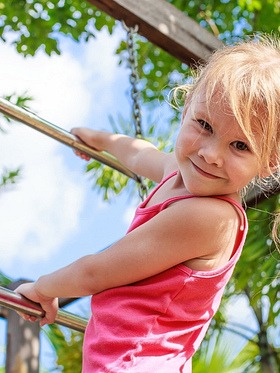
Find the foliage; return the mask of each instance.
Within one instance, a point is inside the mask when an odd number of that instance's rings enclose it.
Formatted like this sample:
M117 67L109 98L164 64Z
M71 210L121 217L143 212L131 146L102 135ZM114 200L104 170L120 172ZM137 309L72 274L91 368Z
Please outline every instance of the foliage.
M66 373L70 373L81 372L82 356L82 350L83 334L79 332L72 330L68 330L66 334L61 330L63 329L56 325L48 325L43 329L52 345L57 356L56 366L54 368Z
M94 37L93 29L99 30L105 25L111 33L115 22L112 18L102 13L85 1L73 0L55 0L51 1L47 0L36 1L32 0L11 0L7 1L1 0L0 5L1 16L0 17L0 36L5 42L6 38L6 34L12 34L14 38L13 42L18 52L24 55L34 55L39 49L43 49L48 55L55 53L60 54L59 39L59 34L68 35L77 41L83 40L88 41L90 37Z
M13 171L5 169L0 177L0 190L4 188L2 187L5 187L10 184L15 184L19 178L20 174L20 169L13 170Z
M193 358L193 373L202 373L206 372L211 373L221 372L226 373L243 373L248 372L253 373L257 373L257 371L252 364L257 353L257 348L254 343L250 342L238 353L235 356L232 351L232 345L229 339L226 338L225 335L216 333L211 337L211 341L202 345L198 353L195 354Z
M275 196L260 204L257 208L248 209L247 214L250 227L250 231L246 242L242 256L242 261L239 262L236 267L232 290L233 292L238 293L245 292L250 299L250 303L253 308L257 309L261 307L264 298L267 298L267 302L272 306L268 318L267 323L272 325L277 321L276 318L280 304L280 294L278 288L280 281L279 275L280 267L280 255L271 238L271 229L274 216L272 212L279 209L279 196ZM258 316L258 321L261 321Z
M27 92L22 93L24 94L18 95L15 93L5 96L3 98L12 103L20 107L28 110L29 108L30 110L29 104L33 99L33 97L27 95ZM8 116L0 114L3 119L5 119L6 122L11 123L12 121ZM4 133L6 133L5 128L4 130L3 124L1 127L1 121L0 124L0 131Z

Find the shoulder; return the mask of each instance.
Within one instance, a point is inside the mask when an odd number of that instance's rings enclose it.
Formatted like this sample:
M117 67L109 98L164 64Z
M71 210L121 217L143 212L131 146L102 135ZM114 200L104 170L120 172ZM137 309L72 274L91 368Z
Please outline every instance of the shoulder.
M238 218L237 207L231 202L221 198L211 197L212 196L206 197L195 196L193 197L184 199L180 199L177 203L173 203L170 207L173 206L174 208L181 209L186 213L188 212L184 209L188 206L188 211L191 210L193 215L200 217L200 215L205 216L205 213L212 213L215 217L219 218L223 218L227 217L231 218L235 216Z
M231 251L234 245L239 227L241 223L241 217L235 206L229 202L212 197L193 197L195 198L184 199L170 205L167 209L170 214L171 228L175 229L177 233L176 242L180 242L183 247L187 239L195 249L197 257L212 254L216 254L227 250Z
M183 219L183 221L188 223L192 227L197 227L206 231L210 230L212 233L231 226L240 222L240 214L235 206L231 203L227 201L213 197L195 197L181 200L176 203L171 204L169 208L176 210L179 218Z
M221 198L211 197L194 197L188 199L190 208L196 210L193 212L199 216L202 214L205 216L205 213L212 214L208 217L212 216L213 219L222 220L234 219L234 218L238 219L239 215L237 211L237 207L231 202L227 200Z

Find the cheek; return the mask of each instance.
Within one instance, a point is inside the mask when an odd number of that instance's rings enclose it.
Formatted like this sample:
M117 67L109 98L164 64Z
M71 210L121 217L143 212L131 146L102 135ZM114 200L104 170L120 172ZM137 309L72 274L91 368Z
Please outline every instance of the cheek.
M190 131L180 131L176 143L176 148L181 152L188 154L196 147L197 139L197 134L195 135Z
M246 186L257 174L257 170L256 166L254 162L245 162L241 160L235 160L229 163L229 173L231 176L231 178L235 180L238 184L242 185L242 188Z

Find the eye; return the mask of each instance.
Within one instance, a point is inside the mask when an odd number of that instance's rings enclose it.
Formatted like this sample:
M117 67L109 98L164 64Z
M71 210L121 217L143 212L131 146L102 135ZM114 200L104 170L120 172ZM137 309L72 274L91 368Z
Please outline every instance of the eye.
M243 151L249 150L248 145L247 147L246 143L240 141L236 141L231 144L238 150Z
M198 120L198 122L203 128L204 129L207 131L210 131L212 134L213 132L211 125L207 122L203 120Z

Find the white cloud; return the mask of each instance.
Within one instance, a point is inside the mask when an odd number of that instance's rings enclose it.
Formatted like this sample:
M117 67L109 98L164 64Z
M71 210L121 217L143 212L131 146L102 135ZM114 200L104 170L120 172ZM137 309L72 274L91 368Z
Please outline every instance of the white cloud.
M9 135L0 135L1 161L1 166L15 167L22 164L22 180L13 188L3 193L0 198L0 222L1 232L0 237L1 259L2 264L9 264L13 257L22 256L23 261L33 262L48 258L54 251L59 249L60 244L72 233L78 228L78 217L84 204L85 192L79 185L77 181L77 176L66 167L62 156L57 153L54 141L45 137L41 134L24 126L15 125L11 129Z
M8 128L9 134L0 136L0 169L5 166L10 168L23 165L23 178L13 190L2 193L0 200L0 232L1 266L10 264L15 256L21 257L23 261L33 262L48 258L79 226L78 218L84 203L85 191L78 183L78 175L66 167L63 157L58 151L60 145L55 141L21 124L15 124ZM1 43L0 96L16 92L20 94L27 90L36 98L33 105L40 116L66 129L70 128L85 120L89 110L89 94L85 85L82 69L79 63L66 53L61 56L48 57L40 54L35 58L23 58Z
M82 67L78 61L73 59L70 54L66 52L59 56L55 55L49 57L40 52L34 58L29 56L25 58L15 52L13 48L3 43L0 44L1 56L0 82L1 80L0 92L1 96L15 92L21 94L26 91L36 99L31 105L39 115L50 122L55 121L58 126L69 129L85 119L89 109L90 95L85 85L85 77L83 73Z
M23 179L10 191L3 192L0 198L0 230L1 269L6 271L15 257L30 263L49 258L79 229L79 215L84 207L86 195L85 184L81 182L81 169L70 170L64 155L60 154L61 144L22 124L15 124L8 127L9 135L0 135L0 173L4 166L11 168L23 165ZM94 40L85 46L81 46L75 59L67 50L72 43L61 41L65 43L62 55L49 57L40 52L34 57L24 58L16 53L12 47L0 42L1 59L0 64L0 97L15 92L21 94L26 91L35 98L32 108L41 117L66 130L76 126L86 126L91 114L95 128L102 128L104 124L99 121L99 114L108 117L110 108L114 105L113 93L110 88L121 74L113 55L116 39L108 37L107 32L101 32L98 37L99 41ZM69 156L73 157L70 149Z

